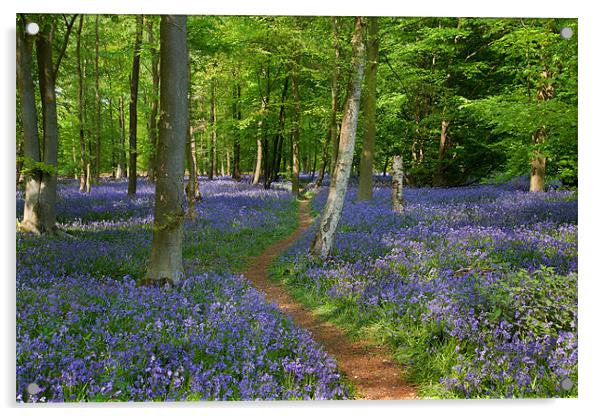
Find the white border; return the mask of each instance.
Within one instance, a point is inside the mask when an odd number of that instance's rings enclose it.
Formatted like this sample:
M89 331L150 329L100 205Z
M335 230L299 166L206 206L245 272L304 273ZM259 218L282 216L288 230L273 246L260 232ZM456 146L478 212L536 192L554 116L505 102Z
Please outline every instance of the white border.
M170 0L161 2L148 0L56 0L21 0L2 4L2 59L0 82L5 95L0 101L2 124L2 165L7 169L2 176L2 194L9 196L2 205L2 263L5 267L2 277L4 298L1 347L4 365L0 385L3 406L10 414L36 412L65 415L120 413L119 408L130 413L150 415L178 414L261 415L305 415L309 413L330 414L337 412L365 415L375 409L379 414L429 414L462 415L543 413L548 414L591 414L595 407L599 408L602 345L599 334L602 328L600 321L601 274L599 270L600 216L596 211L600 205L601 176L597 168L602 155L600 127L602 69L600 39L601 14L592 5L596 1L531 1L519 0L487 1L451 0L446 1L374 0L364 1L352 0L344 1L306 0L302 1L234 0ZM17 12L77 13L218 14L363 15L428 16L551 17L579 17L579 167L580 171L579 214L579 273L579 399L569 400L444 401L406 402L253 403L147 404L117 406L95 405L72 405L17 408L14 402L14 332L15 290L14 286L15 258L14 230L15 220L14 194L15 44L15 16Z

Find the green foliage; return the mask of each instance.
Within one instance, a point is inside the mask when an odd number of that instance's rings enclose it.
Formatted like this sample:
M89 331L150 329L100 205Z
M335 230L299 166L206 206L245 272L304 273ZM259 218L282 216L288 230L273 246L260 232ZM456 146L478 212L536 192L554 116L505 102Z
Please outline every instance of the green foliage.
M380 17L380 47L377 78L377 131L374 166L383 169L395 154L403 154L409 185L463 185L494 175L511 176L528 174L535 149L547 159L547 176L560 179L565 186L577 187L577 20L568 19L414 18ZM257 139L263 137L271 144L278 134L285 138L280 173L290 170L293 101L290 92L284 101L285 121L281 128L278 120L282 90L295 55L300 53L301 155L304 170L319 168L322 143L328 132L334 59L332 17L252 16L188 16L188 35L191 71L190 117L200 173L208 171L210 133L217 132L216 165L232 157L235 141L241 144L241 171L250 173L254 169ZM114 172L120 159L127 153L128 119L129 84L136 16L102 16L99 23L99 76L101 105L101 172ZM80 148L74 32L71 36L57 81L57 105L59 128L59 174L71 176L78 173L80 157L96 158L95 16L85 15L81 38L84 81L84 149ZM146 25L141 50L140 99L138 105L138 164L143 175L155 146L147 140L150 107L153 97L151 70L152 52L159 47L159 16L145 16L154 33L152 43ZM339 49L339 99L342 104L349 73L350 39L354 19L337 17ZM55 50L59 50L66 27L62 15L37 16L56 25ZM210 124L211 86L216 85L216 124ZM360 160L363 125L359 122L355 164ZM533 134L544 127L547 135L546 142L534 145ZM575 36L564 40L559 34L563 27L571 27ZM445 146L440 149L442 122L448 123ZM538 98L538 92L548 88L553 93L545 99ZM260 111L261 101L269 98L266 110ZM22 141L21 126L17 119L18 141ZM123 126L120 121L120 101L124 109Z

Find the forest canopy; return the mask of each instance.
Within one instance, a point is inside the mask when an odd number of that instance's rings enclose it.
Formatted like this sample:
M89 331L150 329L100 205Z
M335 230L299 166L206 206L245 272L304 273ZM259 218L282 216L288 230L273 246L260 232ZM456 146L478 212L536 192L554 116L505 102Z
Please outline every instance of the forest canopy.
M358 175L365 127L362 121L367 98L375 93L376 123L373 172L390 172L392 159L398 153L404 157L408 185L451 186L506 180L513 176L529 175L534 157L545 157L545 174L550 184L577 187L577 19L518 19L413 17L409 18L379 17L376 91L363 91L352 173ZM188 21L188 43L190 51L190 129L198 172L209 176L239 172L251 173L256 169L258 140L263 141L264 182L271 182L276 176L291 177L291 134L298 125L301 171L317 176L323 162L330 171L332 150L327 143L332 115L332 80L335 73L339 79L338 123L349 72L353 18L309 17L277 16L189 16ZM28 15L29 19L52 27L52 47L56 57L65 48L56 79L56 99L59 139L57 168L60 176L79 177L88 168L92 182L101 176L121 177L134 167L129 159L132 131L136 127L135 159L138 173L152 177L156 144L158 84L159 16L99 15L68 16L58 15ZM140 60L136 112L131 113L132 59L138 55ZM17 165L19 177L24 162L22 122L20 112L17 121ZM291 75L298 73L299 116L297 121ZM38 120L42 120L42 107L37 101ZM34 52L34 75L39 64ZM333 53L333 44L337 44L337 58Z

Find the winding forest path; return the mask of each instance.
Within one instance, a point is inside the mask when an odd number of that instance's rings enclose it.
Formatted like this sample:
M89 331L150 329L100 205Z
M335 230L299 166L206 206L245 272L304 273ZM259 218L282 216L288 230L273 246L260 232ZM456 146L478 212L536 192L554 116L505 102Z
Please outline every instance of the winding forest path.
M310 331L314 339L324 347L325 351L336 359L338 366L354 384L357 389L357 398L368 400L387 400L418 399L415 388L403 382L400 376L400 369L394 364L389 350L368 340L354 341L347 336L344 331L331 323L323 321L289 295L281 284L268 280L268 270L272 263L280 254L291 246L312 223L308 200L302 200L300 204L298 228L294 233L270 246L259 255L251 260L245 274L255 287L265 292L268 301L276 303L280 309L291 317L296 324Z

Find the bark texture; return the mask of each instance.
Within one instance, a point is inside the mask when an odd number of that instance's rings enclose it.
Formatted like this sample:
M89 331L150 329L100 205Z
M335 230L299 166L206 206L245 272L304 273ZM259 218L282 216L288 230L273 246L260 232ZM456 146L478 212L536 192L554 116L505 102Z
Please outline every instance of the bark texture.
M80 15L77 31L76 44L76 62L78 83L77 88L78 123L79 142L80 152L79 165L80 163L79 190L81 192L89 192L89 179L87 175L89 162L89 155L87 154L84 124L84 93L83 76L81 58L81 34L84 16Z
M35 167L40 161L40 152L37 115L35 103L35 95L32 74L32 57L33 41L25 32L25 22L20 22L17 34L17 71L18 87L21 104L21 116L23 131L23 148L25 175L25 201L22 225L26 229L39 233L38 225L41 214L39 201L41 182L41 171Z
M401 155L397 155L393 157L392 172L392 207L394 212L398 213L402 213L404 209L403 188L403 178L404 174L403 169L403 160Z
M188 49L186 41L186 16L161 15L160 31L161 47L160 70L162 75L160 101L161 109L160 126L157 159L155 213L152 245L148 271L145 278L146 282L161 282L177 283L184 275L182 256L183 224L185 216L184 173L184 163L186 142L189 122L188 103Z
M378 35L379 26L378 17L369 17L368 22L367 65L366 72L366 90L364 116L365 118L365 127L360 166L360 172L358 192L358 200L363 200L372 199L372 192L373 182L372 178L375 140L376 132L376 81L378 61L379 38Z
M210 119L211 131L210 135L209 148L209 162L208 179L211 180L213 179L216 169L215 157L216 153L216 143L217 139L216 126L216 86L215 81L216 80L212 79L211 84L211 96Z
M52 59L52 41L54 30L53 24L47 23L36 39L40 91L43 121L43 161L46 168L41 174L41 186L39 195L40 213L39 222L36 228L42 233L57 233L55 208L57 191L58 147L58 129L55 84L55 75Z
M342 210L347 189L348 181L352 165L358 116L361 96L361 87L364 75L366 53L363 38L363 21L361 17L357 17L355 21L355 27L352 39L352 47L351 76L349 82L347 96L341 128L341 134L338 158L334 174L335 179L331 181L327 201L322 213L320 223L310 251L313 256L325 259L330 255L333 245L335 233Z
M126 166L127 162L126 155L126 141L125 143L126 134L125 117L124 100L121 95L119 98L119 122L121 134L120 139L120 144L118 147L118 163L116 171L116 178L127 177L127 171Z
M232 176L235 181L240 181L241 177L240 162L240 152L241 148L240 141L241 132L240 128L240 124L242 120L241 101L241 87L240 83L237 83L234 93L233 115L237 123L235 124L237 125L234 139L233 154L233 165Z
M541 126L533 135L533 143L536 146L531 159L530 192L545 192L545 180L546 158L540 149L540 148L547 140L548 132L545 126ZM546 68L540 74L540 80L541 84L537 91L537 98L540 102L549 100L553 98L555 93L554 87L550 80L553 77L551 71Z
M94 177L97 181L101 172L101 110L102 106L101 102L100 83L99 60L99 15L96 15L95 24L95 87L96 109L96 133L95 154Z
M155 47L155 41L153 23L153 19L148 19L147 27L148 41L150 46L151 60L152 86L152 93L148 125L148 138L150 150L148 174L149 180L154 181L156 152L157 144L157 115L159 104L159 84L160 80L159 73L159 53Z
M134 46L134 54L132 66L132 71L130 81L130 93L129 112L130 116L129 123L129 166L128 189L128 195L132 196L136 194L137 186L137 108L140 65L140 51L143 26L143 17L140 15L136 15L136 36Z
M299 91L299 78L300 54L295 54L292 73L292 92L294 104L294 109L292 119L292 134L291 138L292 144L292 191L293 195L298 196L300 191L299 179L300 151L299 147L300 137L300 125L301 103Z
M339 63L340 52L338 38L338 31L337 18L332 16L333 44L334 51L333 62L333 76L331 82L331 115L329 131L330 131L330 138L332 146L331 181L333 180L334 172L336 167L339 151L339 140L340 142L338 127L337 116L339 103L338 90L338 84L340 76Z
M262 168L264 150L263 149L263 120L267 105L265 100L261 99L260 117L258 122L257 137L256 141L257 145L257 150L256 161L253 179L252 184L256 186L259 182Z

